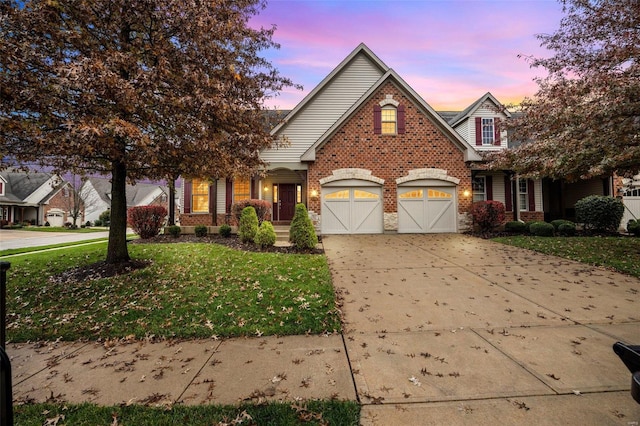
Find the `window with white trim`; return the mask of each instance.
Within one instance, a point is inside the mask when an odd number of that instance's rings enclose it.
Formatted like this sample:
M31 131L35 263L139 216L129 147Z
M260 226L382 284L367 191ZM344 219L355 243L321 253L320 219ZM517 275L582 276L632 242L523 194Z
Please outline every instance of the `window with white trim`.
M4 182L0 181L0 196L4 196L5 194L4 186Z
M392 105L385 105L381 111L381 124L382 134L397 134L397 108Z
M244 200L250 199L250 182L247 178L247 180L234 180L233 185L233 201L234 203L239 201Z
M528 211L529 208L528 203L529 198L528 195L528 183L526 179L519 179L519 209L522 211Z
M484 201L486 200L486 178L483 176L477 176L473 178L472 184L473 198L473 202Z
M493 145L495 140L494 125L494 118L482 118L482 145Z

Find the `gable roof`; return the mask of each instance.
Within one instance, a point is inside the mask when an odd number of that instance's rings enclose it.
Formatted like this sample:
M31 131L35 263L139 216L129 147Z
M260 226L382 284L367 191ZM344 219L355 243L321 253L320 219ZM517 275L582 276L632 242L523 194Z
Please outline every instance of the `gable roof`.
M402 90L411 97L414 103L419 106L435 125L443 132L445 136L455 144L464 154L465 161L480 161L481 157L470 144L454 130L435 110L402 79L393 69L388 69L386 73L355 103L302 155L301 160L306 161L314 161L316 150L323 146L333 135L350 117L356 110L366 102L368 98L372 95L384 84L389 81L393 82Z
M128 207L143 205L147 205L163 193L168 194L168 188L156 183L137 183L134 185L126 184L126 199ZM110 178L102 177L89 177L85 180L91 184L99 198L109 205L111 204L111 185Z
M271 135L275 135L279 131L289 122L297 116L324 88L330 84L332 80L356 58L360 55L364 55L366 57L383 73L388 71L389 67L376 56L364 43L360 43L340 64L336 67L290 112L284 118L271 132Z
M466 118L474 113L484 102L488 100L492 102L497 108L502 109L502 105L489 91L481 97L456 116L452 118L449 122L452 128L457 125ZM502 111L508 118L512 117L508 110L504 109Z
M0 172L3 181L6 182L4 195L0 197L0 202L6 203L32 205L36 205L40 203L59 187L59 178L55 175L49 173L39 172L25 172L12 169L8 169Z

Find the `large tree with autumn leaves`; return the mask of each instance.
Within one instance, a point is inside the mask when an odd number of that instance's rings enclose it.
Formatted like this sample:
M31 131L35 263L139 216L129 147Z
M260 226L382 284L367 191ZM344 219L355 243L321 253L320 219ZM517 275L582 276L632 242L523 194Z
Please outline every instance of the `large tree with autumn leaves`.
M203 176L227 176L259 165L258 152L273 143L264 125L263 101L292 83L277 72L259 53L265 49L279 47L272 40L274 28L252 29L247 21L265 7L264 0L36 0L17 2L8 0L0 4L0 154L3 166L33 164L50 167L59 172L68 171L79 174L98 173L112 176L111 223L107 263L127 262L125 183L147 178L156 179L179 175Z
M532 67L544 68L548 73L547 77L538 80L539 90L533 98L525 99L521 106L523 115L511 122L512 140L527 141L518 148L501 153L491 161L491 167L511 169L524 175L576 180L615 173L626 176L636 174L640 169L640 0L562 0L564 15L558 30L552 34L538 36L542 43L552 54L545 58L530 58Z

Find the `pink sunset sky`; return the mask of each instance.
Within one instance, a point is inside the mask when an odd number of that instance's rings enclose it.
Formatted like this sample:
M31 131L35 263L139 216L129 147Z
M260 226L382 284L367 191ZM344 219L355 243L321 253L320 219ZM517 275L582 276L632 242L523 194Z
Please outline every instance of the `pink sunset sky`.
M488 91L505 104L519 103L525 96L534 96L538 86L532 79L546 75L543 69L531 69L524 56L550 56L541 46L536 34L550 34L558 28L562 15L562 5L553 0L270 0L264 10L250 21L252 26L278 27L273 38L282 48L261 52L282 74L305 88L301 91L290 87L266 102L267 106L290 110L299 102L354 49L363 41L386 65L393 69L436 110L462 110Z

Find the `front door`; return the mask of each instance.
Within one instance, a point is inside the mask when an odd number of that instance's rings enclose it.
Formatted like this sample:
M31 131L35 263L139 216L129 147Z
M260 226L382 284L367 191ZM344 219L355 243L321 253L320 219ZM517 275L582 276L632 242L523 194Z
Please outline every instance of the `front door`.
M296 202L296 184L278 184L278 221L287 221L292 219L294 215Z

